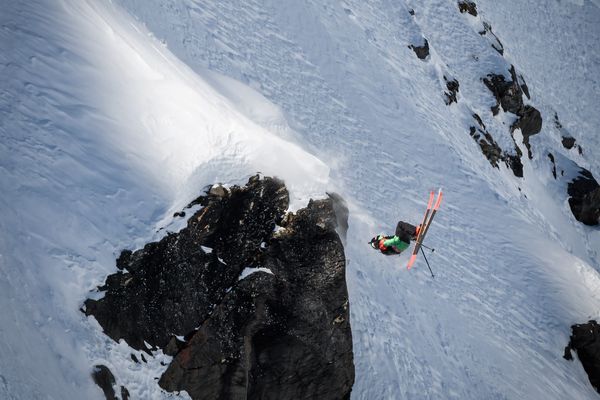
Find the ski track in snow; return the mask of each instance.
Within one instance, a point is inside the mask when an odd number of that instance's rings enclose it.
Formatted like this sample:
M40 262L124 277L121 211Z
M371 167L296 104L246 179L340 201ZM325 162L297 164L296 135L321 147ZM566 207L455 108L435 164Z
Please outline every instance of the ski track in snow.
M547 150L577 160L598 176L597 138L588 132L598 125L593 109L597 93L596 30L585 43L593 64L587 69L578 65L572 78L559 81L566 62L563 57L546 69L542 52L550 46L541 27L534 53L522 38L527 29L514 21L515 10L560 23L562 2L497 7L485 0L478 1L479 18L459 13L455 1L256 1L223 2L119 0L137 22L113 5L89 2L11 4L0 16L0 85L0 137L1 201L0 236L0 398L102 398L88 376L93 364L105 363L136 398L186 398L159 392L155 383L169 357L159 354L140 365L132 362L128 345L105 338L95 320L85 318L78 309L85 298L111 272L120 249L141 247L161 227L177 227L169 219L211 182L240 183L252 173L281 174L291 186L295 207L328 189L338 191L348 200L351 211L346 249L356 372L352 399L443 399L596 398L581 365L561 359L571 324L599 315L598 231L578 224L569 213L562 184L553 180L545 162ZM533 96L529 102L543 112L544 128L532 141L534 160L524 160L525 180L515 179L507 168L493 169L467 132L476 111L502 147L510 148L510 115L491 116L492 95L479 80L488 73L508 73L511 62L523 73ZM408 257L382 257L365 244L373 234L392 231L398 219L417 222L422 216L428 191L442 185L446 196L427 239L436 252L428 256L437 278L431 279L421 258L409 273L404 269ZM583 157L562 150L558 133L552 126L553 109L585 149ZM483 20L490 22L507 50L503 59L478 32ZM459 102L448 107L443 102L444 75L460 81ZM424 63L406 46L419 43L425 36L432 52ZM597 16L599 11L586 3L566 8L580 19L585 11ZM579 38L591 19L566 39Z

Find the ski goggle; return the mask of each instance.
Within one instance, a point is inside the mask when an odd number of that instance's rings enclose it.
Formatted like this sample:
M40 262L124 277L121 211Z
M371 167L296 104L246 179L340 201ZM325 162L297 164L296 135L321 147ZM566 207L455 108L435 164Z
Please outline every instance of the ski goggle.
M369 243L373 249L378 249L378 241L379 243L378 237L373 237Z

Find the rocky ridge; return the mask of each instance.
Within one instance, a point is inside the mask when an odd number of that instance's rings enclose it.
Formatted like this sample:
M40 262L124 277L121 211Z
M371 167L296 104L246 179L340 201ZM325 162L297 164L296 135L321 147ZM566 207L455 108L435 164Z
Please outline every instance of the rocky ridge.
M151 352L159 349L175 357L158 383L166 391L187 391L193 399L281 399L348 399L354 379L354 372L348 298L345 280L345 257L339 233L343 233L347 209L338 195L330 195L328 199L310 201L307 207L295 213L286 213L290 199L284 183L276 179L254 176L245 187L215 186L192 203L203 206L188 219L187 227L137 251L123 251L117 262L118 272L107 277L106 284L98 289L106 294L101 300L86 299L84 312L97 319L107 335L117 341L123 338L132 348Z

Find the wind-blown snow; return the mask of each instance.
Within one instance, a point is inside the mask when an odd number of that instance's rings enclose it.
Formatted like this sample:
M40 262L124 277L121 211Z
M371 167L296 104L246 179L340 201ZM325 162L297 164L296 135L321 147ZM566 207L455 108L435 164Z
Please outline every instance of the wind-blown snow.
M134 398L174 398L158 390L156 381L169 357L159 354L137 365L129 356L136 351L106 338L93 318L85 318L78 307L114 268L114 260L122 248L137 248L158 235L158 228L179 229L182 221L170 218L210 183L242 183L254 172L283 177L291 191L293 209L330 189L342 193L351 210L346 249L356 372L353 399L444 398L564 399L596 397L580 364L562 360L570 325L600 314L598 269L600 233L575 221L567 207L564 183L554 181L545 162L550 149L569 174L572 158L600 177L597 153L597 83L598 9L587 1L582 6L550 0L530 4L478 1L479 18L459 13L455 1L254 1L227 2L120 0L121 7L99 1L40 1L7 4L0 14L0 377L0 399L101 399L101 393L88 376L94 364L106 364ZM516 179L508 169L493 170L467 132L476 111L504 149L512 143L507 131L511 115L491 116L494 99L479 79L489 73L506 72L510 62L524 75L532 93L531 103L543 112L544 128L532 141L534 160L524 160L525 179ZM437 278L431 279L421 259L411 272L403 268L408 257L382 257L365 244L373 234L392 231L398 219L415 222L422 217L427 191L443 185L446 197L427 239L436 252L428 256ZM582 156L564 150L552 125L553 109L585 149ZM478 32L482 19L490 23L506 48L505 61ZM460 81L459 101L448 108L443 102L444 75ZM575 37L585 50L568 80L560 80L572 54L568 45ZM577 30L553 38L537 20L551 20L567 33L569 19L560 10L572 13ZM406 47L422 37L428 38L432 55L425 63ZM560 43L560 53L553 52L552 43Z

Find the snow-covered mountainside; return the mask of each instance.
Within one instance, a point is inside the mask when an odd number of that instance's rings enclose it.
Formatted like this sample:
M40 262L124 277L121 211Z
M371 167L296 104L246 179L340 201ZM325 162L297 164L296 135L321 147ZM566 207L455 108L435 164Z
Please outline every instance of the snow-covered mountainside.
M567 184L583 166L599 180L600 6L597 1L477 2L476 12L461 12L457 1L251 0L229 2L186 0L48 1L4 2L0 19L0 399L102 399L103 394L90 377L94 365L107 365L133 398L189 398L185 392L173 394L162 391L156 382L171 358L158 352L145 363L135 363L130 356L141 352L107 338L99 324L79 311L83 304L115 269L115 260L123 249L136 249L182 227L172 216L213 183L240 184L258 172L285 180L294 211L333 190L346 198L350 211L345 249L356 377L352 399L524 399L592 399L598 397L580 364L561 359L572 325L600 315L600 229L577 222L568 205ZM406 271L407 256L384 257L366 244L375 233L391 233L399 219L417 223L423 214L428 190L443 186L445 199L426 240L437 251L427 256L437 277L431 279L421 258L414 269ZM517 113L496 105L498 98L482 81L493 74L518 82L514 90L523 91ZM524 127L512 131L519 112L538 109L543 122L539 133L528 136ZM504 161L516 158L523 164L521 178ZM575 138L576 145L569 149L561 144L564 136ZM499 156L496 169L482 151ZM487 144L473 140L471 126ZM529 138L531 157L523 140Z

